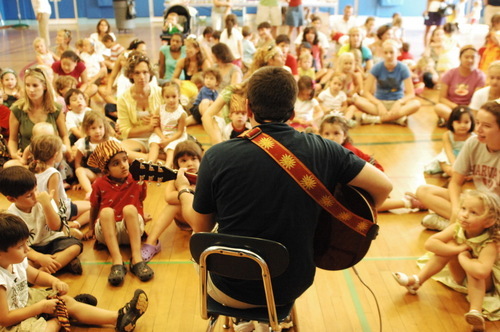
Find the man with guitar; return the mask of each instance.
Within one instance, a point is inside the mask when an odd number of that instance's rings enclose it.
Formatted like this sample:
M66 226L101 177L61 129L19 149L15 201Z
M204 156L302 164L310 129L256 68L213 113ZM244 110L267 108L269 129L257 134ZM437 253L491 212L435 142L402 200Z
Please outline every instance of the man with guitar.
M371 195L376 207L384 201L392 189L392 185L385 174L334 142L326 140L317 135L297 132L285 122L293 117L297 90L296 82L291 74L279 67L264 67L253 74L249 81L247 97L247 110L252 127L261 129L253 132L253 136L266 137L258 143L251 141L254 137L239 137L213 146L205 154L199 169L195 196L181 168L175 183L186 219L196 232L210 232L218 222L218 233L256 237L278 241L287 247L290 257L288 270L272 281L277 306L293 302L313 283L315 271L315 263L313 259L313 242L318 218L323 208L304 191L315 186L314 175L332 192L337 183L347 184L361 188ZM212 274L209 295L216 300L235 307L248 308L266 304L261 281L237 283ZM313 174L303 177L301 186L289 175L288 170L299 164L299 159ZM263 151L280 143L292 153L281 156L278 163Z

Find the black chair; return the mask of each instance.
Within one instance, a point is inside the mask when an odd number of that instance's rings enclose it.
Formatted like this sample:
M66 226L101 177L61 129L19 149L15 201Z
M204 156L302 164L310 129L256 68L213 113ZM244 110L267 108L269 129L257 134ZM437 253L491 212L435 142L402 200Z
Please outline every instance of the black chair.
M271 278L278 276L286 270L289 262L289 256L286 247L277 242L258 238L246 237L214 233L195 233L190 239L190 249L192 257L200 265L201 315L203 319L209 319L208 332L213 330L219 316L234 317L243 319L269 323L273 331L281 331L279 323L284 320L290 315L294 303L281 306L276 306L272 287ZM225 277L246 280L262 280L265 292L267 307L246 309L238 309L226 306L212 299L207 293L207 281L208 271Z

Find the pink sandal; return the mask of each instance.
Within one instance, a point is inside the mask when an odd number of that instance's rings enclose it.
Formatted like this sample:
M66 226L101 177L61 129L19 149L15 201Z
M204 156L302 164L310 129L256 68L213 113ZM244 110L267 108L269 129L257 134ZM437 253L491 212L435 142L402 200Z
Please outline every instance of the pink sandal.
M145 262L149 262L155 255L161 251L161 244L158 239L157 244L158 245L152 245L144 243L141 247L141 254L142 258Z

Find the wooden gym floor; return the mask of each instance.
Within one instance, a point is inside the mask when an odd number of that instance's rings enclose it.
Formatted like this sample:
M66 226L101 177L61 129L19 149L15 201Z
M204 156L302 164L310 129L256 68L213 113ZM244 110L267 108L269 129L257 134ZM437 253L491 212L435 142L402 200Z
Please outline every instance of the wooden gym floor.
M425 230L419 223L426 212L402 213L379 213L380 233L365 259L356 266L360 277L373 291L379 304L384 332L463 332L471 330L462 315L469 310L465 296L431 280L414 296L409 294L392 279L391 272L398 271L417 273L415 259L424 254L423 243L433 232ZM156 274L152 281L143 284L129 272L122 287L112 287L106 281L111 266L108 251L93 251L93 242L86 242L81 258L83 266L83 276L64 274L58 276L70 285L70 295L90 293L96 296L101 307L116 310L129 300L136 288L143 288L149 296L150 306L144 317L140 319L136 331L180 331L187 332L204 331L206 324L199 316L198 279L189 254L188 243L190 234L171 225L160 239L163 249L150 263ZM444 130L436 128L437 119L432 109L431 103L422 99L422 107L416 115L410 117L408 127L392 125L359 126L351 130L351 135L357 147L374 156L384 167L395 187L390 197L399 198L407 191L414 192L418 186L427 182L442 185L446 182L440 177L425 178L422 171L425 164L439 152L441 145L439 141ZM352 331L374 332L379 331L379 317L373 296L362 284L352 269L334 272L318 270L314 284L296 303L299 331L311 332ZM28 30L0 29L1 52L0 59L0 68L9 67L19 71L35 61L32 40L38 35L35 24ZM149 54L155 62L160 44L158 36L162 25L139 20L133 34L118 34L118 41L125 46L136 36L147 41ZM162 208L164 185L149 184L145 210L153 216L153 221L146 225L146 231L154 223ZM96 21L84 21L77 25L63 26L73 31L73 42L94 32ZM187 129L208 148L208 138L200 126ZM82 327L74 326L72 331L112 331L113 327ZM500 323L487 322L486 329L500 331ZM437 98L437 91L426 91L424 95L433 101ZM81 192L69 191L69 195L74 199L84 199ZM55 25L50 28L53 41L57 30L64 27ZM9 203L1 196L0 208L7 208ZM129 250L123 247L124 259L128 260L130 256ZM216 331L224 331L219 323ZM422 38L419 32L415 38Z

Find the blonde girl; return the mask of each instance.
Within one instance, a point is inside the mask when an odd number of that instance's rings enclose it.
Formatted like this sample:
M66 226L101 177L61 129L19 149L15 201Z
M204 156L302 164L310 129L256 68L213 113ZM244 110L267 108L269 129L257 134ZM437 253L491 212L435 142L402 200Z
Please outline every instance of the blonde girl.
M61 56L64 52L68 50L73 50L70 46L71 41L72 37L71 31L66 29L61 29L57 31L56 40L56 47L54 51L54 57L56 61L60 60Z
M82 124L82 130L86 136L76 141L74 145L76 149L75 162L75 173L78 179L79 185L85 192L85 200L88 200L92 191L92 184L101 172L98 168L93 168L87 165L87 160L90 155L99 144L108 140L114 140L119 142L116 138L112 137L113 131L107 119L100 112L94 111L89 111L85 113Z
M500 306L498 301L500 280L500 262L497 258L497 244L499 239L500 221L500 200L497 194L473 190L468 190L461 195L459 210L457 216L457 222L451 224L444 230L430 237L425 244L425 248L431 252L425 259L421 259L423 266L419 273L410 276L400 272L392 273L398 283L406 288L410 294L415 294L424 283L431 277L460 292L468 294L469 310L465 315L466 322L472 326L474 331L485 331L485 325L484 315L490 320L500 320ZM448 270L442 271L447 266Z
M4 68L0 73L0 95L2 98L3 105L4 105L10 108L11 105L20 98L22 89L15 71L9 68Z
M178 227L184 230L190 231L191 227L187 224L183 215L179 199L178 198L178 192L175 187L174 181L168 181L165 191L165 199L167 203L160 215L153 225L153 227L149 234L147 239L141 248L142 259L146 262L150 261L154 256L161 251L161 245L159 238L172 222L175 221ZM203 152L199 144L191 140L186 140L178 144L175 149L173 155L173 167L176 169L185 168L187 172L197 174L202 157ZM195 191L195 185L191 185L191 189Z
M179 85L173 82L166 82L162 88L162 94L163 102L158 111L160 118L160 124L154 128L154 130L149 139L149 151L148 160L154 162L158 159L160 148L166 153L166 163L167 167L172 167L173 161L173 152L177 144L187 139L186 122L187 114L180 103L180 89Z
M290 122L291 126L298 129L302 129L310 127L315 131L320 120L323 115L323 111L318 102L314 97L315 93L315 85L313 79L308 76L301 76L298 81L298 93L295 105L295 116Z
M51 65L55 62L54 54L48 49L44 39L40 37L34 38L33 45L36 55L36 61L38 65L43 66L44 66L50 69Z
M39 191L45 191L53 195L53 198L57 205L64 211L69 222L70 227L75 228L79 228L89 222L89 215L90 203L87 201L73 201L67 196L61 175L56 168L63 158L62 149L62 141L58 136L52 135L42 135L34 138L30 145L30 149L33 155L33 160L29 165L29 170L34 173L37 179L37 187Z
M363 77L361 73L356 71L356 60L354 54L350 52L346 52L341 54L338 58L338 62L337 71L345 75L345 81L344 85L343 90L346 94L348 98L348 104L352 104L352 100L359 95L363 94Z

